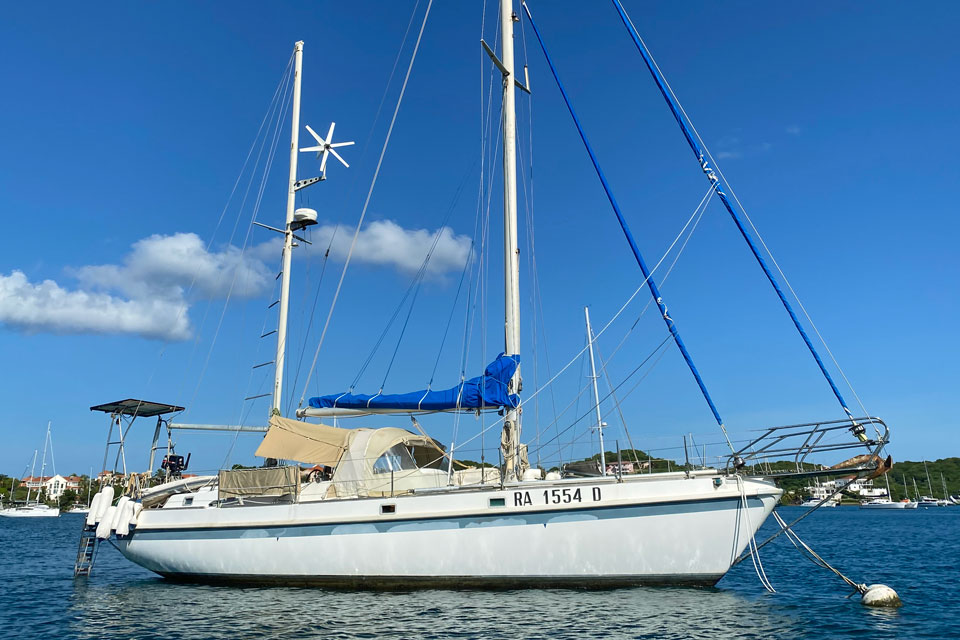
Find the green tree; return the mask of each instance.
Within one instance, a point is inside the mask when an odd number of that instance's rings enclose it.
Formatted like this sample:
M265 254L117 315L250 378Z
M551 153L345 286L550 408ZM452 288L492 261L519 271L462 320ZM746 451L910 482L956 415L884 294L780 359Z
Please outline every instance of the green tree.
M60 497L58 501L58 505L61 510L65 510L72 506L77 502L77 492L71 489L67 489Z

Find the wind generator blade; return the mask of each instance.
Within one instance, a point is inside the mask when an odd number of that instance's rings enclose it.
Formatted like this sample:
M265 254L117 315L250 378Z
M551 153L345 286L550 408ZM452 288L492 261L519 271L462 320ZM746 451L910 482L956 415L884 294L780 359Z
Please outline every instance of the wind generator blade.
M304 148L300 148L300 152L312 152L314 151L321 152L324 150L324 146L320 145L321 146L316 146Z
M353 141L348 141L350 142L345 142L330 144L329 147L334 148L338 147L354 145L356 143Z
M345 167L349 168L349 165L334 149L330 148L327 150L336 157Z
M328 155L329 155L325 149L320 155L318 152L318 157L322 155L320 167L321 174L325 175L325 169L327 161Z
M321 145L325 144L325 141L308 125L304 126L307 130L316 141L317 143Z
M332 122L328 131L326 138L323 142L324 144L329 145L332 139L333 134L335 126L335 122Z

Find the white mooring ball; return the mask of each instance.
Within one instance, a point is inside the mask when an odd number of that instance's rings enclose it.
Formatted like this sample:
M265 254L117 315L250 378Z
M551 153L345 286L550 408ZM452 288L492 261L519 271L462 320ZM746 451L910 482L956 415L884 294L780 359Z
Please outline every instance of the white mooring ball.
M900 607L902 603L897 593L891 588L885 585L879 584L869 586L867 590L862 596L862 604L866 606L875 607Z

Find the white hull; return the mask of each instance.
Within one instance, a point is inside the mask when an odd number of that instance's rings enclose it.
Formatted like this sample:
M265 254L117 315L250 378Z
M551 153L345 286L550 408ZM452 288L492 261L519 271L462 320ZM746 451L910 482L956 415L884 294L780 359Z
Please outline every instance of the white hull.
M51 508L43 506L39 507L35 506L27 506L25 507L18 507L8 508L0 510L0 517L13 517L17 518L38 517L57 517L61 514L58 508Z
M881 501L877 501L875 502L860 503L860 509L897 509L901 510L906 509L913 509L917 508L917 502L903 502Z
M466 489L405 496L256 506L147 509L141 512L131 535L119 538L119 548L127 558L161 575L186 580L409 588L419 586L454 586L459 587L642 584L713 584L722 577L775 506L782 491L771 482L754 478L743 481L749 507L744 509L738 482L706 473L687 479L682 473L632 477L619 484L614 478L532 482L488 490ZM381 514L382 505L395 505L395 513Z
M827 501L821 504L819 499L815 499L813 500L807 500L798 505L799 506L809 508L817 507L824 508L822 507L832 508L837 507L838 503L834 501Z

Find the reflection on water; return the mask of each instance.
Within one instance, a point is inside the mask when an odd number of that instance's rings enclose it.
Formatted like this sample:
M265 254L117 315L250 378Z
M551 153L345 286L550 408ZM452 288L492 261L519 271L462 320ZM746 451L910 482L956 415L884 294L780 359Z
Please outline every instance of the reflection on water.
M563 638L644 636L660 638L721 637L738 628L742 635L767 638L789 636L796 627L796 621L784 615L772 613L764 604L724 590L666 589L625 589L606 591L507 591L503 592L425 591L402 593L344 592L289 588L231 588L165 584L158 580L143 580L124 586L78 588L71 603L71 631L78 637L140 637L147 636L174 637L341 638L388 637L399 638L492 637ZM165 630L158 621L169 621Z
M952 567L957 547L955 535L960 509L890 513L841 508L818 512L804 521L798 533L823 555L856 580L887 583L897 589L907 606L898 610L873 610L860 606L857 598L846 599L846 585L801 557L787 542L779 539L763 551L764 567L779 593L764 593L749 561L737 567L713 589L641 588L589 591L572 590L360 592L299 588L244 588L170 583L126 562L111 546L102 546L91 578L74 581L71 576L81 518L67 515L51 522L0 522L0 546L12 552L0 571L0 634L12 631L11 637L52 638L401 638L498 637L541 638L646 637L650 638L953 637L960 617L942 595L955 593L959 577ZM773 530L768 522L761 535Z
M404 593L348 592L287 588L234 588L176 585L148 578L125 585L77 587L70 605L71 632L80 638L157 636L162 637L352 638L379 637L408 638L485 637L566 638L635 636L658 638L723 637L735 628L742 637L788 637L797 630L797 621L788 615L773 612L762 602L720 589L641 588L600 591L529 590L496 592L447 591L423 591Z

